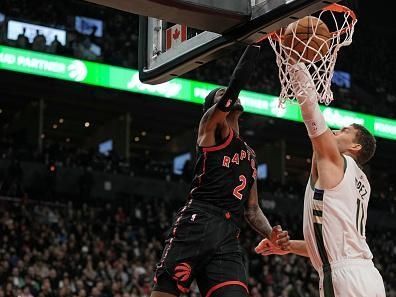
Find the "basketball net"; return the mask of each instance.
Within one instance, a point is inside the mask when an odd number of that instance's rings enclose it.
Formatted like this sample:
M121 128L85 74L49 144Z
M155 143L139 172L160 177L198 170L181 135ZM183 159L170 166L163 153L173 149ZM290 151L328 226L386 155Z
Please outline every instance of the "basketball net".
M303 50L298 52L294 49L283 44L285 28L271 34L268 38L271 45L276 54L276 62L279 68L279 77L281 85L281 92L279 98L280 106L284 106L287 101L295 101L295 96L292 81L290 74L293 69L293 65L300 62L304 63L311 75L316 88L316 98L322 103L329 105L333 100L333 94L330 87L338 52L340 48L351 44L355 25L357 21L356 17L353 11L346 7L336 4L332 4L321 11L318 18L326 23L329 28L331 36L326 43L329 47L328 51L323 52L320 47L317 49L309 45L310 41L315 37L316 28L312 28L312 36L306 41L300 39L296 34L297 24L292 31L293 36L291 44L302 44ZM305 58L307 50L314 51L315 62Z

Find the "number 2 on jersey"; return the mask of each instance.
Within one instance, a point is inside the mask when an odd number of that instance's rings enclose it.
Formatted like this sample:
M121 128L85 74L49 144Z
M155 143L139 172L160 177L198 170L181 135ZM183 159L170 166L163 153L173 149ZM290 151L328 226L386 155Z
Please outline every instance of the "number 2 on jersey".
M246 177L244 175L240 175L239 177L239 181L242 183L239 186L235 187L234 191L233 189L233 194L237 199L242 200L242 194L240 193L246 186Z

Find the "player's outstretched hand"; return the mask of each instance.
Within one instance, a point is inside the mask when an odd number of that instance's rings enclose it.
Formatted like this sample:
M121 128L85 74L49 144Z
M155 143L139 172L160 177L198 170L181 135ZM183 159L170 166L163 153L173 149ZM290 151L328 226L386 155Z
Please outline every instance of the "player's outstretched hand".
M290 253L290 244L288 232L282 230L281 226L278 225L274 227L273 226L270 238L262 240L259 244L255 249L256 253L264 255L268 255L275 254L282 255Z
M273 255L285 255L290 253L290 251L288 250L283 250L279 247L274 244L268 239L264 239L256 246L255 251L258 254L260 254L264 256Z

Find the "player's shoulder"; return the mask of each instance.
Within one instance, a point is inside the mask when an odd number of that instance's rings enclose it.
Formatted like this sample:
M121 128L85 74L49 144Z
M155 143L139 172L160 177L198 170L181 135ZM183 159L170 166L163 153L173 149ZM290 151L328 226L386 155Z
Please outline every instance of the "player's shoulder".
M256 157L256 154L254 150L243 138L243 137L239 136L241 135L235 131L234 130L235 135L235 139L241 143L243 143L243 146L245 146L246 150L249 152L250 156Z
M256 158L256 152L253 150L255 149L253 149L248 145L246 145L248 150L249 150L250 153L253 158Z
M359 167L356 161L355 160L355 159L348 155L344 154L342 154L342 156L344 160L346 169L349 167L355 168L355 167L359 168Z
M345 169L349 169L347 168L349 167L353 168L359 171L362 171L362 169L360 165L359 165L355 159L348 155L344 154L342 154L342 155L344 159L345 165Z
M352 157L347 155L343 155L346 161L347 170L349 168L350 170L356 178L357 180L366 181L368 184L369 182L369 181L365 173L361 167L359 165Z

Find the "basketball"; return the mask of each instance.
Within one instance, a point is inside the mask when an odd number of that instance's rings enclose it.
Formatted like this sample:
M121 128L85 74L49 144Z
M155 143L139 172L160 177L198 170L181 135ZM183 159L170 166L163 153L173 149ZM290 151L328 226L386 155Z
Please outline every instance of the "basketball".
M318 18L311 16L307 16L293 23L289 24L284 32L282 42L283 45L289 48L291 58L297 61L301 58L305 59L305 61L315 62L321 59L322 56L326 55L329 49L331 34L326 24Z

